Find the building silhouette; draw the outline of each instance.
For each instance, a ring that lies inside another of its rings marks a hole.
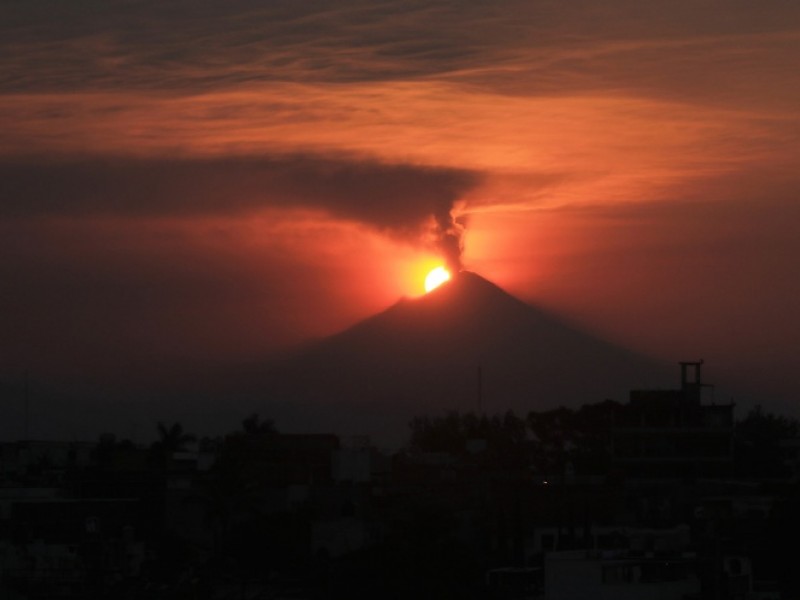
[[[621,405],[614,413],[611,436],[613,464],[628,479],[687,479],[725,477],[732,473],[733,461],[734,403],[718,404],[713,399],[713,386],[704,382],[702,378],[703,360],[696,362],[681,362],[681,388],[665,390],[631,390],[628,404]]]

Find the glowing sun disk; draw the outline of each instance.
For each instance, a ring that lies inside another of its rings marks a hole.
[[[439,266],[430,271],[426,277],[424,286],[426,293],[431,291],[452,278],[451,277],[450,273],[446,268]]]

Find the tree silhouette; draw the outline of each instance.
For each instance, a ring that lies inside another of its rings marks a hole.
[[[486,458],[509,467],[529,466],[544,478],[564,474],[569,463],[577,474],[604,474],[609,466],[609,439],[613,411],[620,405],[612,400],[599,403],[586,405],[577,410],[561,407],[541,412],[531,411],[524,419],[509,411],[502,415],[491,416],[452,412],[437,417],[417,416],[410,421],[411,436],[409,442],[409,448],[429,452],[445,452],[457,456],[467,454],[467,442],[473,438],[486,441]]]
[[[789,473],[781,443],[787,439],[797,438],[800,434],[800,422],[795,419],[765,412],[760,405],[753,408],[744,419],[737,422],[735,426],[735,456],[737,471],[740,476],[762,478],[786,477]]]
[[[158,442],[162,445],[166,452],[177,452],[184,451],[187,445],[197,440],[194,435],[184,432],[183,426],[178,421],[167,427],[164,423],[159,422],[157,427],[160,438]]]
[[[242,428],[245,434],[252,436],[258,436],[269,435],[277,433],[273,420],[269,419],[260,420],[258,413],[253,413],[242,421]]]
[[[196,481],[198,495],[192,500],[204,506],[205,520],[212,533],[213,549],[216,556],[238,556],[244,552],[242,535],[252,536],[264,520],[262,492],[270,475],[263,462],[265,453],[269,452],[278,433],[273,420],[260,418],[255,412],[242,421],[242,429],[228,434],[219,441],[216,450],[216,459],[214,465]],[[234,523],[234,515],[239,519]],[[259,542],[264,545],[264,537]],[[264,554],[256,552],[254,556]]]
[[[174,453],[178,452],[185,451],[188,445],[196,441],[196,437],[184,431],[183,427],[178,421],[167,427],[163,422],[158,422],[157,428],[159,439],[151,445],[151,458],[154,463],[161,468],[165,468],[168,460]]]

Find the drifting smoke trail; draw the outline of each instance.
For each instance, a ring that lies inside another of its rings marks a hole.
[[[404,164],[386,164],[356,157],[296,154],[292,155],[206,159],[55,159],[41,163],[0,163],[0,217],[113,215],[130,217],[219,215],[244,214],[266,208],[319,209],[335,217],[357,221],[416,244],[423,244],[442,256],[450,272],[457,273],[462,267],[464,219],[452,215],[459,201],[481,181],[481,174],[472,171]]]

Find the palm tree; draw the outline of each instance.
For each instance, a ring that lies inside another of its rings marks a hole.
[[[165,468],[168,460],[174,453],[184,451],[187,445],[196,441],[196,437],[185,432],[182,425],[178,422],[173,423],[170,427],[159,421],[157,426],[159,438],[151,447],[154,459],[160,467]]]
[[[191,434],[185,433],[182,425],[178,422],[173,423],[169,428],[164,423],[160,422],[157,425],[160,438],[159,442],[168,453],[184,451],[189,443],[196,441],[196,437]]]

